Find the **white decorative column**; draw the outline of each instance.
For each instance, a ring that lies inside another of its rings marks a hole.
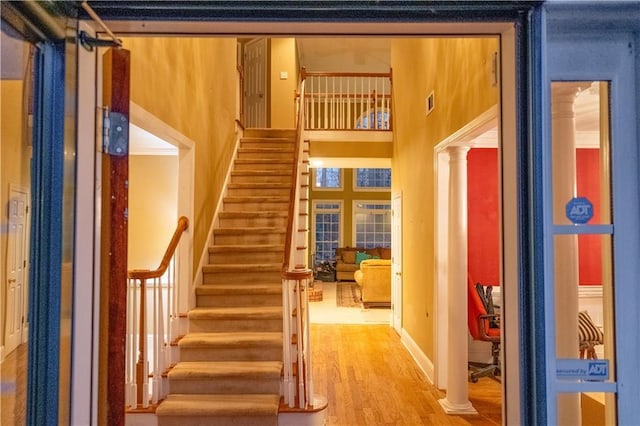
[[[552,84],[552,180],[553,202],[553,222],[557,225],[572,224],[566,216],[566,203],[576,196],[576,165],[574,101],[581,87],[579,83],[563,83]],[[576,235],[564,235],[554,238],[555,310],[556,353],[558,358],[578,358],[578,285],[579,281],[578,262],[578,240]],[[579,394],[558,394],[558,425],[581,424]],[[552,334],[554,330],[546,331]]]
[[[477,414],[468,398],[468,334],[467,311],[468,299],[467,286],[468,266],[467,256],[468,248],[467,195],[467,154],[470,148],[454,146],[447,148],[450,166],[449,185],[448,268],[449,272],[448,287],[448,338],[447,393],[444,399],[438,401],[447,414]]]

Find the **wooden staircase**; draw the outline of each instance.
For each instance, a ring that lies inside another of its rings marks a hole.
[[[295,130],[248,129],[241,140],[217,226],[213,232],[208,264],[202,268],[203,285],[196,289],[196,307],[189,312],[189,333],[179,341],[180,361],[168,373],[169,395],[156,409],[159,426],[208,425],[277,425],[283,364],[282,285],[281,273],[287,227],[295,143]]]

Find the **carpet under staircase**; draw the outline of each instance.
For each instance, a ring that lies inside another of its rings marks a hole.
[[[281,272],[288,215],[295,142],[294,130],[247,129],[241,141],[219,217],[219,223],[213,232],[208,264],[203,267],[203,285],[196,289],[196,307],[188,313],[189,333],[179,340],[180,361],[168,372],[169,394],[156,410],[159,426],[210,425],[277,425],[282,369],[282,315]]]

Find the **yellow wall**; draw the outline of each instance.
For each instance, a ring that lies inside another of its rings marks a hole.
[[[272,128],[295,128],[295,110],[294,95],[297,88],[297,63],[295,42],[295,38],[271,38],[270,43],[270,122]],[[288,72],[288,78],[283,80],[279,77],[281,72]]]
[[[1,147],[0,156],[1,163],[0,170],[0,203],[2,215],[2,222],[3,228],[8,222],[8,208],[10,183],[30,191],[30,165],[31,149],[27,142],[24,129],[25,123],[23,115],[23,80],[0,80],[1,101],[0,142]],[[6,286],[4,285],[7,281],[6,273],[7,255],[7,233],[3,231],[0,235],[0,282],[4,283],[0,286],[0,337],[1,335],[0,345],[4,344],[6,305]]]
[[[235,144],[236,135],[235,131],[237,78],[236,67],[236,38],[152,38],[139,38],[123,38],[124,47],[131,50],[131,100],[195,142],[194,215],[190,228],[193,233],[194,273],[207,240],[207,235],[222,188]]]
[[[429,39],[397,39],[392,42],[391,59],[393,72],[394,134],[394,155],[392,159],[392,192],[402,191],[403,197],[403,326],[430,359],[434,359],[434,237],[434,169],[433,146],[497,103],[498,95],[497,87],[491,87],[491,57],[498,47],[497,39],[463,38],[433,38]],[[429,116],[425,116],[425,97],[435,89],[435,109]]]
[[[353,200],[378,200],[391,201],[391,191],[353,191],[353,181],[354,169],[342,169],[343,189],[339,190],[310,190],[310,201],[321,200],[343,200],[343,235],[342,246],[354,247],[352,222],[353,216]],[[311,228],[310,238],[313,238],[312,234],[313,230]],[[311,251],[315,251],[314,246]],[[310,226],[313,226],[310,220]]]
[[[168,156],[132,155],[129,159],[129,207],[128,256],[128,269],[148,269],[152,270],[158,267],[177,224],[177,181],[178,165],[177,156]]]

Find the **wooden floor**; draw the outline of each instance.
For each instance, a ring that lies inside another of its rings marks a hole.
[[[8,355],[2,363],[0,367],[0,425],[24,425],[26,420],[26,392],[27,370],[27,344],[22,344]]]
[[[437,401],[444,397],[444,393],[430,385],[400,341],[399,337],[389,325],[338,325],[312,324],[311,330],[315,392],[328,398],[327,426],[386,425],[501,425],[501,399],[499,383],[483,377],[477,384],[469,384],[470,398],[479,415],[465,416],[449,416],[444,414]],[[25,420],[26,344],[22,346],[8,356],[2,366],[1,376],[2,392],[0,425],[23,425]]]
[[[484,377],[476,384],[469,384],[470,400],[480,415],[452,416],[445,415],[437,401],[444,397],[444,393],[438,390],[428,382],[400,341],[396,332],[387,325],[334,325],[312,324],[311,329],[315,394],[325,395],[328,400],[327,425],[501,425],[501,391],[499,382]]]

